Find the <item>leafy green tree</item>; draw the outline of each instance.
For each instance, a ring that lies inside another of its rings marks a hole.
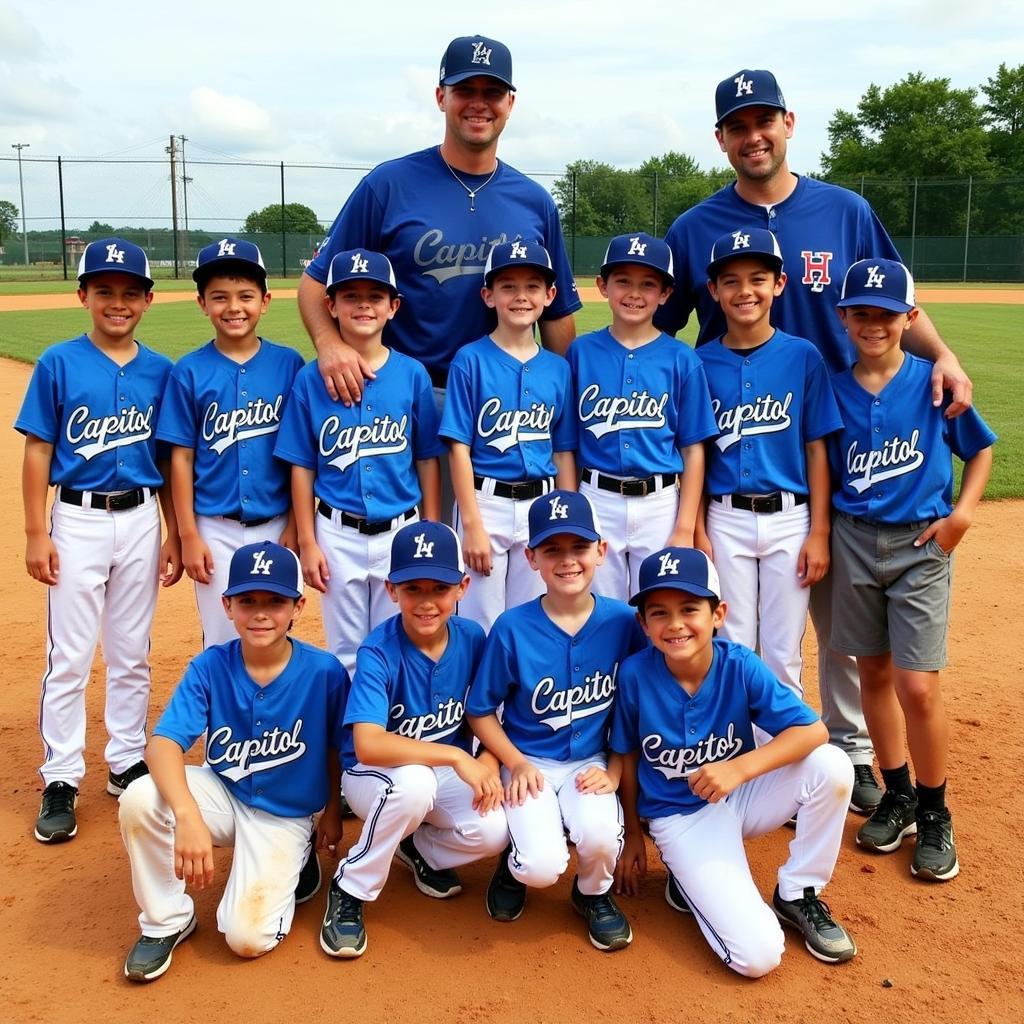
[[[300,203],[287,203],[282,207],[278,202],[252,212],[247,216],[242,229],[244,233],[279,233],[283,230],[289,233],[301,233],[321,235],[325,232],[312,209]]]
[[[988,101],[983,107],[985,122],[989,128],[990,149],[994,161],[1010,175],[1024,175],[1024,64],[1012,69],[1001,63],[995,77],[991,77],[980,88]]]
[[[100,222],[96,220],[85,230],[91,234],[111,236],[115,234],[115,229],[111,224]]]
[[[20,213],[18,208],[11,202],[7,200],[0,200],[0,244],[2,244],[4,237],[14,234],[17,229],[18,220]]]

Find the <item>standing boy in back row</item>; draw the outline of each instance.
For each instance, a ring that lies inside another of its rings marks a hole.
[[[78,298],[93,322],[88,333],[46,349],[36,365],[15,428],[25,435],[23,483],[27,572],[47,587],[47,668],[43,679],[39,723],[46,756],[40,771],[45,787],[34,836],[43,843],[67,841],[77,834],[76,803],[85,768],[86,688],[100,631],[107,670],[105,722],[110,738],[104,754],[109,767],[106,791],[115,796],[147,771],[143,756],[150,688],[149,645],[159,583],[168,587],[181,577],[180,547],[167,478],[168,464],[156,442],[156,423],[172,362],[135,340],[135,330],[152,301],[152,280],[147,256],[140,247],[117,237],[89,243],[80,260]],[[49,532],[45,520],[49,484],[57,485]],[[158,490],[167,524],[167,539],[161,547],[160,517],[155,496]]]

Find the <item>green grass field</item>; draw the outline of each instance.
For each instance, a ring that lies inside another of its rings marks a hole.
[[[956,351],[975,384],[975,403],[999,437],[993,474],[985,495],[990,498],[1024,498],[1024,423],[1019,414],[1020,397],[1017,388],[1024,377],[1024,346],[1020,343],[1024,307],[1009,305],[958,305],[936,304],[928,309],[940,332]],[[79,309],[0,313],[0,355],[31,363],[49,343],[77,335],[89,324],[85,313]],[[177,302],[154,306],[145,316],[139,335],[148,345],[176,359],[209,338],[209,324],[194,302]],[[261,333],[280,342],[293,345],[308,358],[314,353],[300,322],[295,301],[284,299],[272,304],[261,324]],[[587,303],[577,317],[577,328],[580,333],[606,325],[609,311],[603,303]],[[272,287],[295,287],[292,279],[272,281]],[[684,337],[692,342],[693,326],[684,331]],[[38,282],[23,291],[43,291]]]

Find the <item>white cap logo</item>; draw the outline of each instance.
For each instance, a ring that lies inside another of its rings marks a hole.
[[[667,575],[677,575],[679,568],[679,558],[673,558],[669,552],[665,552],[660,557],[660,569],[658,573],[658,577],[663,577]]]
[[[510,254],[510,258],[514,259],[521,258],[528,258],[528,251],[527,247],[518,242],[513,242]]]
[[[742,73],[733,80],[737,86],[736,97],[740,97],[744,95],[753,95],[753,81],[747,80]]]
[[[475,42],[472,47],[473,55],[471,61],[474,64],[490,65],[490,61],[492,50],[488,48],[481,42]]]
[[[434,558],[433,554],[434,542],[427,542],[425,533],[421,533],[413,539],[416,541],[417,546],[413,558],[419,558],[423,557],[430,558]]]
[[[646,243],[641,243],[639,237],[632,237],[630,240],[630,246],[627,255],[635,255],[644,256],[646,249]]]
[[[368,260],[362,257],[362,253],[355,253],[352,257],[351,273],[368,273]]]
[[[220,240],[217,255],[216,257],[235,256],[235,243],[231,242],[227,238]]]
[[[563,502],[556,496],[550,500],[551,510],[551,514],[549,518],[552,521],[559,519],[568,519],[568,505]]]
[[[884,281],[886,275],[878,272],[878,266],[868,267],[867,279],[865,283],[865,288],[882,288]]]
[[[106,246],[107,256],[105,262],[110,263],[115,263],[123,264],[124,260],[125,250],[119,249],[115,243],[111,243]]]
[[[750,235],[739,231],[733,233],[734,242],[733,247],[733,251],[743,248],[749,247],[750,243]]]
[[[273,559],[265,559],[265,551],[262,550],[254,553],[253,557],[254,561],[250,575],[257,575],[270,576],[273,563]]]

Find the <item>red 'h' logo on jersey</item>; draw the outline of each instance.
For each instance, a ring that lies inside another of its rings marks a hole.
[[[832,281],[830,274],[830,262],[834,254],[828,251],[806,251],[800,251],[804,262],[804,271],[802,279],[802,283],[809,286],[812,291],[821,293],[826,285],[830,285]]]

